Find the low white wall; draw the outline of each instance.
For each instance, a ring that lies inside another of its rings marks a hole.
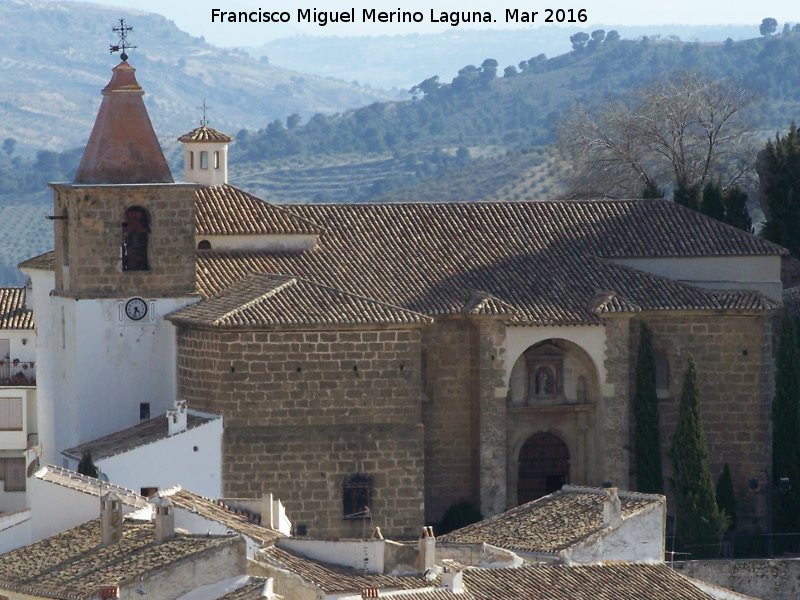
[[[277,546],[292,552],[311,559],[358,569],[365,569],[372,573],[384,573],[384,541],[328,541],[291,538],[284,538],[277,541]]]
[[[4,554],[33,542],[31,526],[31,509],[27,509],[9,513],[4,513],[0,514],[0,555]]]
[[[176,485],[205,497],[218,498],[222,495],[221,479],[223,418],[216,418],[210,422],[116,456],[95,460],[96,466],[114,483],[138,492],[144,487],[156,487],[160,490]]]
[[[639,258],[611,259],[615,262],[641,270],[709,289],[747,289],[759,291],[773,300],[781,301],[782,286],[780,277],[781,269],[781,256],[747,256]]]
[[[797,600],[800,596],[800,559],[742,559],[738,560],[710,560],[677,562],[673,565],[676,571],[687,576],[763,600]]]

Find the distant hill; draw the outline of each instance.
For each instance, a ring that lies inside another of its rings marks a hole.
[[[526,29],[459,29],[443,33],[371,36],[298,36],[274,40],[257,47],[243,47],[251,56],[268,58],[270,64],[310,74],[324,75],[386,89],[395,88],[404,91],[426,78],[436,75],[443,81],[450,81],[464,65],[471,64],[480,65],[485,58],[498,60],[501,74],[504,68],[543,53],[548,57],[558,56],[571,51],[570,36],[579,31],[616,30],[623,39],[637,40],[643,36],[678,39],[688,42],[722,42],[728,38],[740,40],[759,36],[759,22],[751,25],[684,25],[628,26],[594,24],[590,27],[562,26],[543,26]]]
[[[201,115],[197,108],[203,100],[214,109],[209,113],[215,127],[234,132],[244,127],[259,129],[274,119],[297,113],[306,118],[318,113],[332,113],[389,98],[386,94],[330,79],[289,71],[229,50],[219,49],[181,31],[170,21],[158,15],[81,3],[46,0],[0,0],[0,140],[15,138],[17,154],[30,154],[38,150],[60,150],[84,144],[88,137],[101,98],[100,91],[110,79],[110,69],[119,62],[118,56],[109,56],[109,45],[117,40],[111,30],[121,15],[135,28],[129,40],[139,48],[130,51],[130,63],[137,68],[137,78],[146,92],[145,99],[159,137],[170,142],[196,125]]]

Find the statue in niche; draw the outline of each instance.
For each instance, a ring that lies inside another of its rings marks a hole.
[[[535,382],[535,395],[540,396],[546,396],[550,397],[555,395],[555,378],[552,370],[548,367],[541,367],[536,371]]]

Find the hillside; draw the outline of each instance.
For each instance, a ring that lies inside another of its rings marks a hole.
[[[196,107],[205,99],[215,126],[230,131],[264,126],[270,121],[296,112],[306,118],[318,113],[332,113],[389,98],[385,94],[340,81],[298,73],[268,65],[246,55],[216,48],[177,29],[173,23],[158,15],[129,10],[123,15],[134,28],[129,41],[139,47],[129,52],[131,65],[135,66],[156,130],[163,140],[172,140],[195,125],[201,116]],[[83,144],[88,137],[101,98],[99,92],[110,79],[110,69],[119,62],[118,56],[109,56],[109,45],[117,40],[111,29],[120,17],[120,9],[80,3],[44,0],[0,0],[0,27],[3,31],[0,67],[0,140],[14,138],[18,154],[31,154],[39,150],[62,150]]]
[[[736,40],[747,39],[758,35],[758,22],[751,25],[693,25],[625,26],[593,23],[590,28],[575,26],[544,26],[522,29],[460,29],[438,33],[370,36],[298,36],[272,40],[260,46],[242,48],[258,58],[266,56],[271,64],[306,73],[329,76],[385,89],[396,88],[405,91],[423,79],[435,75],[449,82],[465,64],[480,63],[487,57],[497,59],[501,73],[507,65],[517,66],[520,61],[541,54],[552,57],[570,52],[570,36],[578,31],[617,30],[624,39],[636,40],[644,36],[705,42],[721,42],[729,38]]]

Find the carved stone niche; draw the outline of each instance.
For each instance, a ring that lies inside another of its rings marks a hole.
[[[557,404],[564,401],[564,371],[563,367],[565,351],[552,344],[547,343],[528,349],[525,353],[527,372],[527,402],[528,406]]]

